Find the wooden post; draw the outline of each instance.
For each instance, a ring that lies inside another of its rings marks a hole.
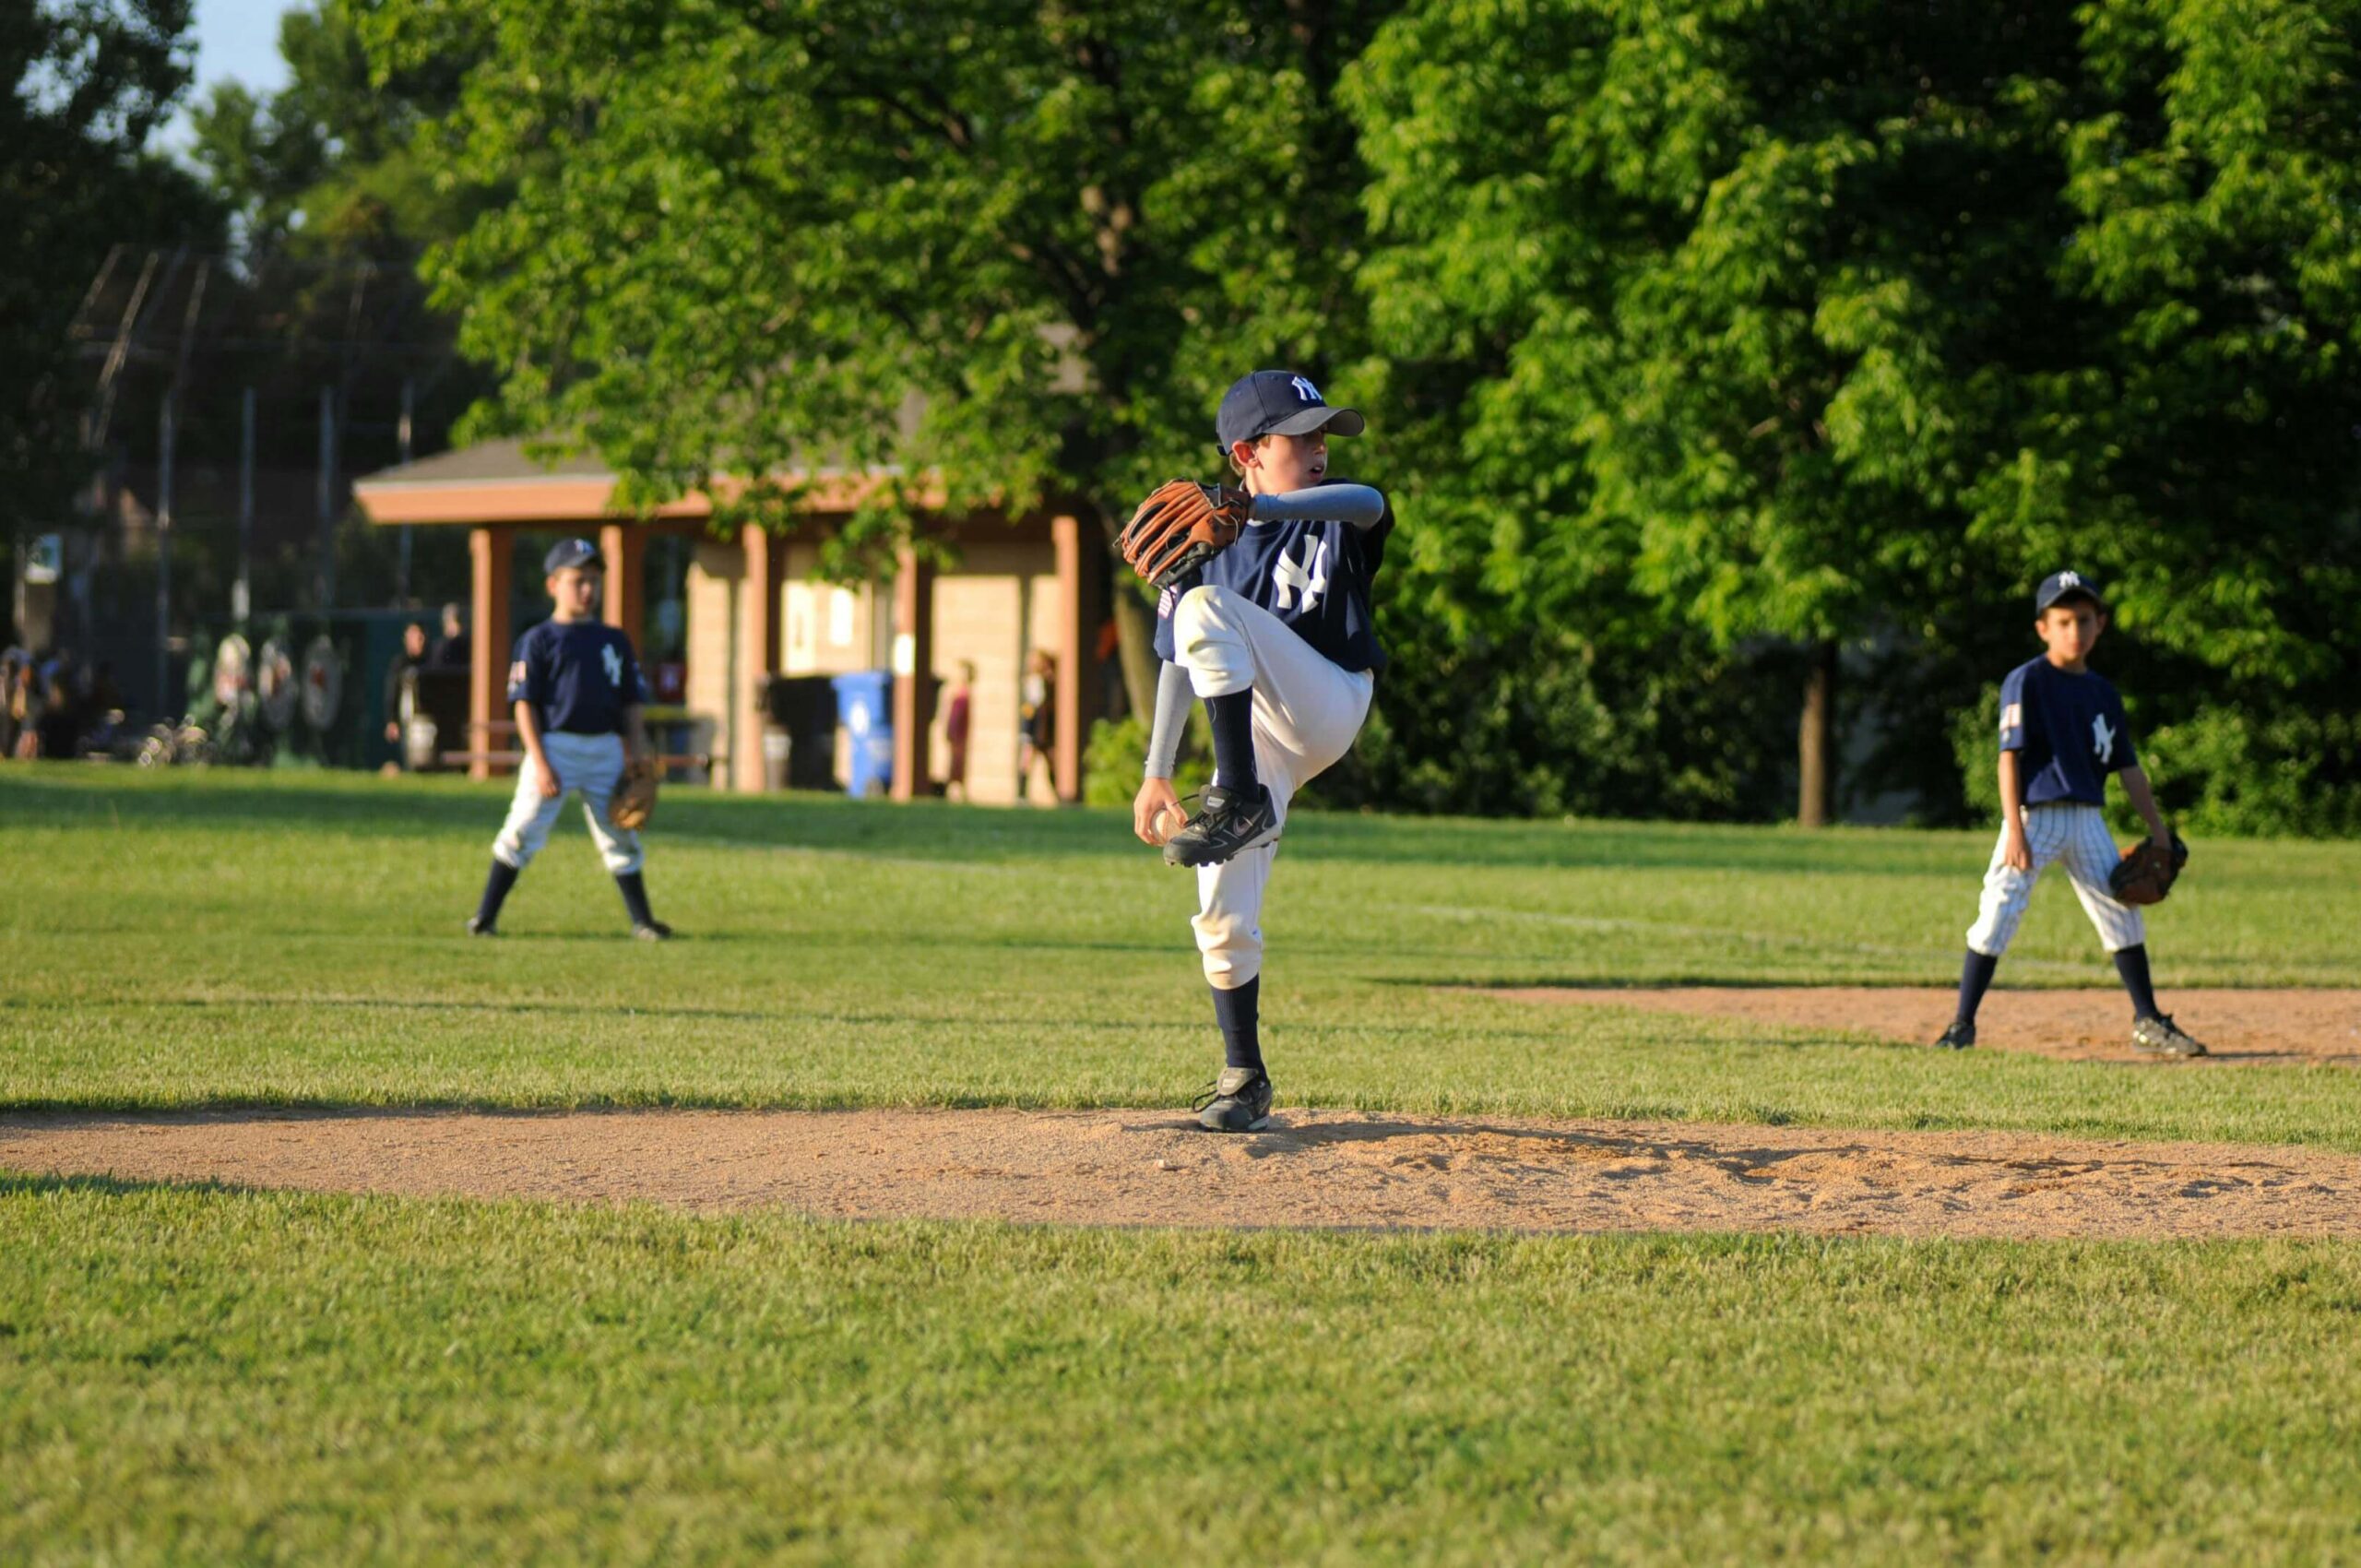
[[[511,536],[505,529],[477,527],[470,529],[471,596],[469,751],[481,753],[495,749],[491,723],[505,712],[506,678],[512,642],[509,612],[512,584]],[[492,764],[480,758],[469,765],[470,778],[488,778],[493,774]]]
[[[630,636],[635,650],[645,661],[644,590],[645,529],[616,521],[601,525],[598,542],[605,566],[602,620]]]
[[[930,742],[932,687],[932,607],[934,571],[912,549],[900,552],[895,592],[892,715],[895,752],[891,799],[907,802],[931,792]]]
[[[1073,516],[1057,516],[1050,520],[1058,590],[1059,636],[1062,646],[1053,696],[1055,717],[1051,764],[1054,791],[1061,801],[1072,804],[1081,800],[1082,765],[1086,736],[1085,692],[1097,687],[1097,671],[1086,667],[1096,655],[1096,621],[1088,614],[1090,573],[1086,569],[1083,524]]]
[[[779,615],[781,576],[786,553],[783,543],[761,528],[749,525],[741,531],[743,569],[738,584],[736,678],[730,695],[729,774],[733,790],[759,793],[765,787],[765,764],[761,742],[765,712],[760,700],[764,678],[779,671],[782,636]]]

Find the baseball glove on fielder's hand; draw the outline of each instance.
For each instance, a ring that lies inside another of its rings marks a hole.
[[[653,757],[638,756],[627,762],[610,800],[609,819],[614,826],[628,831],[635,831],[644,826],[651,817],[658,795],[659,771]]]
[[[1124,559],[1142,577],[1159,589],[1235,541],[1248,519],[1252,498],[1244,493],[1226,486],[1177,480],[1162,485],[1141,505],[1118,539]]]
[[[2139,907],[2164,901],[2189,858],[2188,847],[2175,832],[2168,850],[2144,838],[2124,849],[2120,861],[2109,873],[2110,893],[2121,903]]]

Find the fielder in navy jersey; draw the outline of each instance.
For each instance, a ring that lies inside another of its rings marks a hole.
[[[2153,991],[2142,912],[2116,899],[2108,877],[2119,856],[2104,817],[2106,778],[2116,775],[2160,848],[2173,841],[2138,757],[2123,703],[2111,683],[2088,669],[2087,659],[2108,620],[2097,586],[2070,569],[2051,575],[2037,590],[2035,629],[2047,651],[2008,673],[2000,693],[1999,781],[2003,808],[2002,829],[1987,873],[1977,919],[1968,931],[1956,1018],[1936,1043],[1950,1050],[1975,1045],[1976,1011],[2045,868],[2059,861],[2115,962],[2133,1004],[2132,1047],[2142,1054],[2174,1057],[2203,1056],[2206,1049],[2159,1010]]]
[[[529,628],[516,642],[507,693],[525,754],[510,812],[492,848],[492,862],[478,911],[466,922],[470,934],[493,937],[502,904],[524,869],[543,846],[568,793],[580,793],[591,836],[621,893],[635,937],[665,941],[672,931],[651,913],[643,876],[644,853],[638,834],[612,823],[608,805],[629,759],[647,750],[641,719],[647,687],[628,636],[596,618],[604,573],[598,549],[587,540],[572,539],[552,547],[544,563],[553,607],[552,619]]]
[[[1159,596],[1155,647],[1163,660],[1144,782],[1133,802],[1136,836],[1198,873],[1199,912],[1192,921],[1225,1047],[1226,1065],[1195,1108],[1208,1131],[1251,1131],[1266,1124],[1274,1095],[1259,1043],[1260,914],[1288,803],[1295,792],[1348,752],[1367,716],[1383,654],[1374,634],[1370,594],[1394,520],[1386,498],[1373,488],[1328,478],[1327,436],[1358,436],[1366,426],[1358,411],[1327,405],[1307,376],[1267,370],[1242,378],[1226,394],[1216,422],[1217,441],[1252,502],[1239,539]],[[1192,701],[1204,701],[1213,734],[1216,775],[1197,817],[1184,817],[1170,778]]]

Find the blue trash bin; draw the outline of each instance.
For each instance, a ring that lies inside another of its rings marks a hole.
[[[848,794],[857,799],[891,786],[894,749],[891,704],[892,671],[878,669],[836,676],[831,683],[836,692],[838,721],[849,740]]]

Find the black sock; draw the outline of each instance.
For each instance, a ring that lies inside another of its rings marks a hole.
[[[519,869],[500,861],[495,857],[492,861],[477,913],[477,921],[480,926],[490,926],[495,923],[503,903],[520,874]]]
[[[2114,952],[2113,956],[2117,968],[2135,1007],[2135,1018],[2159,1017],[2160,1012],[2153,994],[2148,957],[2143,944],[2137,944]]]
[[[1264,1066],[1259,1042],[1258,1024],[1259,1005],[1259,977],[1231,990],[1214,988],[1213,996],[1216,1019],[1225,1042],[1227,1066],[1233,1068],[1249,1068],[1260,1071]]]
[[[1971,948],[1966,951],[1961,980],[1956,1020],[1973,1025],[1981,1001],[1996,972],[1998,958],[1981,954]]]
[[[1252,690],[1248,690],[1204,699],[1211,727],[1217,784],[1228,790],[1251,796],[1258,787],[1252,743]]]
[[[616,874],[615,880],[635,928],[650,925],[654,922],[641,873],[633,872]]]

